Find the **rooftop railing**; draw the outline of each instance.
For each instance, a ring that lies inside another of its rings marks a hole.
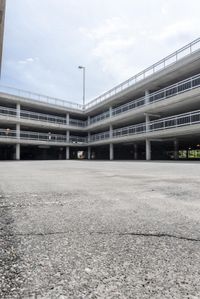
[[[76,103],[52,97],[51,97],[28,91],[10,87],[2,85],[0,85],[0,92],[8,94],[12,96],[21,97],[27,99],[36,101],[53,105],[61,107],[68,108],[75,110],[83,110],[83,105]]]
[[[184,57],[190,55],[196,51],[200,49],[200,38],[197,39],[178,50],[152,65],[141,72],[137,74],[125,81],[99,96],[85,105],[85,109],[88,109],[96,105],[121,92],[137,83],[142,80],[143,80],[151,75],[155,74],[157,72],[162,70],[175,63]]]

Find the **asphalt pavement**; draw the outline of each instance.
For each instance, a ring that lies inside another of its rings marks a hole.
[[[58,299],[73,298],[78,299],[89,298],[124,299],[128,298],[139,299],[155,298],[200,299],[200,163],[127,162],[121,161],[117,162],[75,161],[30,161],[28,162],[0,162],[0,298],[20,299],[37,298]]]

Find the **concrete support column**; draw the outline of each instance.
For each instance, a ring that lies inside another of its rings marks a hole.
[[[112,107],[109,107],[109,114],[111,118],[112,116]]]
[[[109,126],[110,138],[114,137],[113,136],[113,126],[111,125]]]
[[[20,125],[18,122],[16,125],[16,135],[17,139],[20,139]]]
[[[147,105],[149,102],[149,93],[150,95],[149,90],[146,90],[145,93],[145,104]]]
[[[18,103],[16,106],[16,110],[17,118],[20,118],[21,105]]]
[[[90,138],[91,134],[92,133],[88,132],[88,142],[90,142]]]
[[[70,140],[70,131],[68,129],[66,132],[66,142],[68,142],[69,144]]]
[[[91,158],[91,148],[92,147],[88,146],[88,160],[92,159]]]
[[[178,160],[178,154],[179,146],[177,138],[175,141],[174,139],[174,159],[177,160]]]
[[[87,123],[89,127],[90,124],[90,116],[88,116]]]
[[[16,144],[16,149],[15,156],[17,161],[21,160],[20,159],[20,144]]]
[[[146,160],[149,161],[151,160],[151,141],[148,139],[146,139]]]
[[[66,125],[69,125],[70,116],[68,112],[66,115]]]
[[[114,148],[113,144],[110,144],[109,149],[109,155],[110,161],[114,160]]]
[[[66,160],[69,160],[70,158],[70,147],[68,145],[66,148]]]
[[[137,160],[138,158],[138,145],[136,144],[134,144],[134,160]]]
[[[145,116],[146,128],[146,132],[150,131],[149,130],[150,118],[148,114],[146,112]]]

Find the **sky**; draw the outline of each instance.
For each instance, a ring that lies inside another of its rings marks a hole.
[[[78,69],[79,64],[86,67],[86,103],[92,99],[132,76],[181,47],[200,36],[200,0],[194,0],[69,0],[7,0],[4,41],[3,62],[2,69],[1,84],[42,94],[74,102],[81,103],[82,99],[82,71]]]

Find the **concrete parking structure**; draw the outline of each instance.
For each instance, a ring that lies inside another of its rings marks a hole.
[[[196,160],[200,159],[200,72],[200,38],[192,42],[107,92],[93,100],[83,105],[4,86],[0,86],[0,159],[4,160],[9,159],[23,160],[28,159],[78,159],[78,152],[82,152],[81,157],[87,159],[130,159],[134,160],[143,159],[150,160],[154,159],[175,160],[180,159],[184,160],[191,159]]]

